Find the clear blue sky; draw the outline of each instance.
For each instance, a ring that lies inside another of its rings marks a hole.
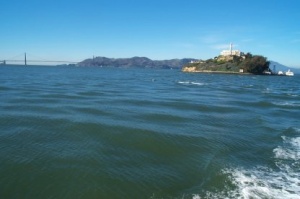
[[[242,51],[265,56],[270,60],[277,61],[287,66],[300,67],[300,0],[251,0],[245,1],[233,0],[104,0],[0,0],[0,59],[8,59],[25,52],[38,58],[53,60],[70,60],[79,61],[94,56],[103,56],[115,58],[139,56],[144,56],[154,59],[189,58],[206,59],[216,56],[222,50],[228,47],[230,42],[234,43],[234,48]]]

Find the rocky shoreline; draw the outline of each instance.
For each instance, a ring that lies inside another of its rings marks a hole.
[[[197,73],[209,73],[224,74],[235,74],[248,75],[252,73],[246,73],[231,71],[220,71],[204,70],[197,70],[196,67],[184,67],[183,69],[182,67],[182,72]]]

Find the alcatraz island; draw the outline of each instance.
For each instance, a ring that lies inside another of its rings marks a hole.
[[[182,71],[185,72],[194,72],[219,73],[242,74],[249,74],[266,75],[270,75],[274,74],[269,67],[270,63],[267,58],[260,55],[253,55],[250,53],[244,53],[238,50],[234,50],[231,42],[228,50],[221,51],[220,55],[215,57],[211,59],[205,60],[192,61],[189,63],[183,66]]]

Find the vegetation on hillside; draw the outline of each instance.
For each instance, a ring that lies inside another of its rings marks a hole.
[[[87,59],[79,63],[78,62],[78,66],[90,66],[97,67],[101,66],[106,67],[128,67],[149,68],[164,68],[168,69],[170,68],[179,69],[191,61],[195,61],[195,59],[191,59],[187,58],[183,59],[160,60],[152,60],[146,57],[142,57],[122,58],[114,58],[100,57],[96,57],[92,59]]]
[[[234,73],[236,72],[240,72],[240,69],[242,69],[244,73],[261,74],[266,71],[270,71],[269,66],[269,61],[267,61],[267,58],[259,55],[253,55],[249,53],[245,54],[247,55],[241,56],[220,56],[216,57],[213,59],[209,59],[205,61],[201,61],[194,63],[190,63],[184,66],[184,68],[189,68],[193,67],[197,71],[201,72],[202,71],[223,72],[230,72]]]
[[[250,73],[257,74],[261,74],[265,71],[270,71],[269,66],[270,62],[266,60],[268,59],[267,58],[262,56],[257,55],[253,56],[249,53],[247,53],[244,60],[241,63],[241,67],[246,71]]]

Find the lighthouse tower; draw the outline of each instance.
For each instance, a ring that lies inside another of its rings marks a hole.
[[[241,56],[242,54],[242,52],[238,50],[233,50],[233,45],[234,44],[230,43],[229,50],[225,50],[221,51],[220,55],[225,56],[234,56],[232,55],[237,56]]]

